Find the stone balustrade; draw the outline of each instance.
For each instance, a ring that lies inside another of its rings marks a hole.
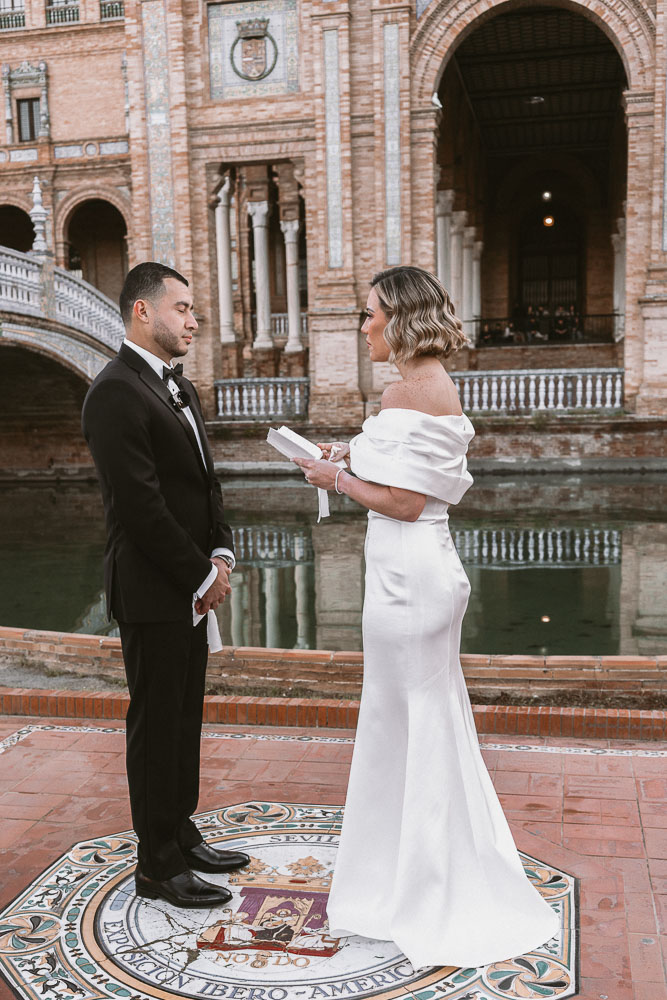
[[[305,377],[277,378],[248,378],[219,380],[215,382],[217,405],[217,417],[224,420],[251,420],[264,421],[276,418],[287,419],[307,419],[309,387],[309,379]]]
[[[29,255],[3,248],[0,252],[0,309],[13,312],[39,316],[43,315],[42,298],[42,265]]]
[[[124,336],[124,329],[118,307],[102,293],[81,279],[73,276],[63,269],[54,268],[54,282],[56,306],[56,318],[64,324],[89,334],[113,349],[118,349]]]
[[[451,376],[457,388],[465,412],[509,413],[526,413],[534,411],[550,411],[563,412],[569,410],[609,411],[623,409],[623,368],[574,368],[566,369],[500,370],[492,371],[452,372]]]
[[[577,567],[586,565],[603,566],[620,564],[622,535],[619,529],[607,529],[567,527],[545,529],[537,528],[517,529],[503,528],[453,529],[452,536],[462,562],[468,566],[521,567]]]
[[[239,564],[260,566],[267,565],[290,565],[313,561],[313,551],[310,533],[298,528],[288,529],[279,526],[253,525],[232,528],[235,555]]]
[[[0,251],[0,310],[54,320],[63,325],[86,334],[107,347],[117,351],[122,341],[124,330],[118,307],[108,298],[87,282],[63,269],[46,263],[39,255],[24,254],[3,247]]]
[[[273,312],[271,315],[271,333],[274,338],[287,338],[289,333],[289,313],[277,313]],[[308,334],[308,313],[303,311],[300,315],[301,331],[302,338],[307,342]],[[256,332],[256,314],[252,314],[252,329]]]

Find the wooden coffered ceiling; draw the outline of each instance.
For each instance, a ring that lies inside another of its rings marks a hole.
[[[582,16],[558,8],[534,7],[489,18],[466,38],[456,51],[448,71],[459,73],[488,156],[501,156],[565,150],[598,151],[609,146],[614,120],[619,114],[621,95],[626,83],[622,62],[615,48],[599,28]]]

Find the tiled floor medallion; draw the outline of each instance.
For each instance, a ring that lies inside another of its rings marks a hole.
[[[27,1000],[99,1000],[103,998],[224,998],[228,1000],[328,1000],[335,997],[411,997],[415,1000],[570,997],[576,994],[577,961],[574,878],[522,853],[526,873],[561,916],[561,932],[542,947],[525,955],[477,969],[444,968],[416,971],[391,942],[330,936],[326,920],[326,906],[342,813],[339,807],[308,806],[271,802],[251,802],[200,815],[197,821],[207,842],[247,851],[253,859],[249,867],[228,877],[205,876],[230,885],[234,896],[229,906],[208,911],[179,909],[161,901],[138,900],[133,891],[136,840],[131,833],[76,844],[0,914],[0,968],[18,996]]]

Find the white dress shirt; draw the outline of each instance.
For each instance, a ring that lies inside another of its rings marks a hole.
[[[125,337],[122,343],[136,352],[148,363],[161,380],[165,369],[173,366]],[[206,461],[199,432],[190,405],[182,407],[182,412],[192,427],[203,463],[206,468]],[[204,595],[218,576],[218,568],[212,564],[212,569],[193,596],[193,603]],[[235,565],[235,556],[231,550],[220,546],[212,551],[210,558],[218,556],[223,557],[230,562],[232,570]],[[166,384],[173,396],[178,394],[178,386],[174,379],[169,379]],[[211,641],[211,618],[212,612],[209,612],[209,646],[213,649]],[[194,613],[195,625],[201,620],[202,616]]]

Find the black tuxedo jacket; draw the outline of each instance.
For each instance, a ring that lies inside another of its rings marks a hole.
[[[173,404],[169,388],[138,353],[123,344],[117,357],[108,363],[89,388],[82,411],[82,427],[93,457],[101,486],[108,536],[104,562],[105,587],[109,614],[126,622],[191,620],[193,594],[211,571],[210,554],[215,547],[234,548],[231,530],[225,522],[221,490],[213,471],[213,463],[206,437],[199,399],[193,385],[183,378],[206,458],[204,464],[189,420]]]

